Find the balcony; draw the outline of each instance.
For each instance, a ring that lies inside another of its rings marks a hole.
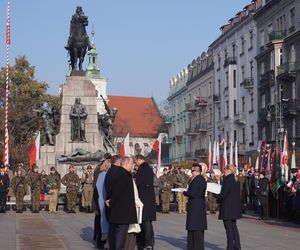
[[[195,158],[204,158],[208,156],[207,149],[201,148],[203,149],[199,149],[195,150]]]
[[[196,127],[196,128],[198,131],[203,133],[204,131],[204,133],[208,131],[208,124],[204,123],[202,123],[197,126]]]
[[[241,113],[236,113],[238,114],[235,114],[234,118],[234,122],[238,124],[239,125],[245,125],[246,123],[246,119],[245,114]]]
[[[260,75],[259,82],[259,88],[264,88],[266,87],[271,83],[275,81],[275,77],[274,70],[270,70],[264,73],[265,74]]]
[[[185,129],[185,134],[189,136],[195,136],[199,134],[200,133],[197,127],[193,128],[188,127],[188,128]]]
[[[277,78],[280,79],[284,80],[295,79],[297,75],[298,72],[300,72],[300,62],[287,62],[277,67],[278,71],[278,73]]]
[[[299,102],[299,100],[297,99],[293,99],[289,101],[288,100],[287,106],[284,108],[283,113],[284,116],[297,116],[297,113],[300,107]]]
[[[225,121],[223,120],[219,120],[218,122],[217,120],[217,125],[219,130],[223,130],[225,125]]]
[[[194,106],[196,105],[190,103],[186,103],[185,106],[185,111],[188,112],[195,112],[197,109],[198,108]]]
[[[237,64],[237,58],[235,57],[229,57],[225,59],[224,64],[224,68],[230,65],[234,65]]]
[[[194,106],[196,107],[207,106],[208,104],[208,99],[205,97],[198,97],[195,101]]]
[[[253,89],[254,85],[254,81],[252,77],[248,77],[247,79],[246,77],[242,83],[244,86],[244,88],[249,90]]]
[[[269,33],[269,40],[270,42],[276,40],[280,40],[284,39],[287,35],[287,31],[285,30],[276,30],[278,31],[273,31]]]
[[[192,152],[186,152],[185,155],[186,160],[187,159],[191,159],[192,157]]]
[[[267,118],[268,112],[266,109],[267,108],[262,108],[264,109],[260,109],[259,116],[259,122],[261,123],[265,123],[267,122]],[[271,109],[273,109],[272,107]],[[272,106],[273,108],[273,105]]]
[[[214,103],[219,104],[221,102],[221,98],[220,95],[213,95],[213,99]]]

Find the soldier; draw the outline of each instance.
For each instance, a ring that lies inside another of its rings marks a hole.
[[[56,171],[55,167],[51,167],[50,172],[51,173],[47,176],[46,185],[49,196],[50,194],[49,203],[49,213],[56,213],[58,197],[58,194],[60,190],[61,186],[61,182],[60,175],[57,174]]]
[[[17,170],[17,175],[12,179],[11,186],[13,190],[14,194],[16,198],[16,213],[22,213],[23,211],[23,201],[27,188],[27,182],[24,176],[22,176],[22,170],[20,169]]]
[[[14,176],[14,173],[9,165],[6,165],[6,174],[7,172],[9,179],[10,184]],[[9,186],[9,188],[7,196],[7,201],[10,202],[10,199],[13,195],[14,197],[14,193],[13,190],[11,186]]]
[[[62,179],[61,183],[67,187],[66,192],[68,213],[75,213],[76,205],[77,194],[79,190],[80,186],[80,179],[76,173],[75,174],[75,169],[73,165],[70,165],[69,168],[69,173],[66,174]]]
[[[174,177],[174,183],[176,188],[187,188],[188,184],[188,179],[189,179],[183,168],[179,167],[177,172]],[[184,213],[185,215],[186,211],[186,198],[183,194],[183,192],[177,192],[178,211],[179,214]]]
[[[82,207],[84,207],[87,213],[91,213],[92,212],[91,210],[93,194],[93,175],[92,166],[88,164],[87,171],[83,173],[81,180],[82,185],[83,183],[82,201]]]
[[[245,213],[246,209],[247,199],[247,178],[243,170],[243,168],[239,168],[239,173],[237,177],[238,180],[240,184],[240,195],[241,205],[242,213]]]
[[[158,182],[161,192],[162,208],[162,213],[169,213],[170,207],[170,202],[171,190],[173,186],[173,180],[171,176],[170,177],[169,172],[167,168],[164,168],[163,173],[163,175],[159,177]]]
[[[214,214],[216,213],[217,205],[217,200],[212,192],[207,192],[208,200],[208,208],[210,212],[210,214]],[[212,170],[214,169],[210,170],[210,176],[208,180],[208,182],[217,183],[217,179],[216,179],[214,170]]]
[[[8,174],[5,173],[5,168],[1,166],[0,167],[0,213],[5,213],[6,211],[6,205],[7,195],[9,188],[9,179]]]
[[[27,182],[31,189],[31,195],[32,209],[32,213],[39,213],[40,207],[40,198],[42,186],[43,185],[42,180],[42,176],[39,172],[38,174],[38,166],[34,164],[32,167],[33,171],[28,177],[28,178]]]

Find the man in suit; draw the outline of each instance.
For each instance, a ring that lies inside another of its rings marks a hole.
[[[236,223],[236,220],[242,218],[242,213],[240,203],[240,185],[235,176],[236,170],[233,165],[228,165],[225,169],[225,176],[220,194],[217,197],[220,204],[219,213],[219,219],[222,220],[226,231],[227,241],[227,250],[240,250],[241,248],[239,233]]]
[[[187,211],[186,226],[186,230],[188,231],[187,242],[187,250],[204,250],[204,231],[207,230],[206,205],[205,196],[206,188],[207,184],[204,178],[201,174],[203,168],[195,162],[192,167],[192,179],[189,186],[188,190],[183,193],[184,195],[188,197]]]
[[[119,167],[114,174],[114,181],[112,182],[110,199],[105,202],[111,208],[109,222],[110,222],[109,235],[109,242],[111,250],[120,250],[124,249],[126,239],[128,231],[129,224],[133,224],[137,223],[137,216],[135,204],[133,183],[131,174],[133,167],[133,163],[132,159],[128,157],[124,157],[122,161],[122,167]]]
[[[143,209],[142,216],[141,232],[137,236],[137,243],[138,249],[153,249],[154,241],[154,233],[153,229],[152,222],[156,220],[156,216],[155,195],[153,182],[154,178],[154,174],[152,168],[146,163],[143,155],[135,155],[135,162],[138,168],[136,175],[136,183],[140,199],[144,205]]]

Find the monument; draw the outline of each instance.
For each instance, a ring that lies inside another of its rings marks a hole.
[[[70,56],[70,71],[67,76],[65,82],[60,86],[61,106],[59,124],[57,129],[46,126],[45,133],[47,141],[40,149],[40,158],[36,163],[49,174],[49,169],[54,166],[62,176],[66,173],[70,164],[76,166],[79,177],[81,170],[89,164],[95,167],[99,163],[106,152],[112,153],[115,151],[110,130],[116,113],[115,109],[111,110],[107,109],[106,85],[107,83],[106,79],[100,77],[100,70],[96,63],[97,57],[97,53],[94,41],[94,32],[92,32],[92,45],[86,32],[86,27],[88,24],[88,18],[84,13],[81,7],[76,7],[76,13],[72,16],[68,41],[65,47],[69,52]],[[110,121],[109,134],[99,122],[99,117],[109,117]],[[88,50],[89,62],[86,72],[83,69],[84,56]],[[51,116],[47,115],[49,119],[44,120],[49,123]],[[41,109],[38,113],[47,112]]]

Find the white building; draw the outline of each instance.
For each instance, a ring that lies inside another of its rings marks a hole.
[[[227,142],[227,147],[231,141],[233,143],[237,141],[240,155],[251,154],[256,148],[258,138],[257,123],[257,74],[255,57],[257,52],[256,39],[257,32],[253,17],[256,7],[254,3],[248,5],[234,17],[229,20],[229,23],[221,27],[222,33],[210,46],[213,52],[214,64],[214,84],[213,88],[214,96],[214,112],[215,128],[214,139],[220,141],[224,138]]]

